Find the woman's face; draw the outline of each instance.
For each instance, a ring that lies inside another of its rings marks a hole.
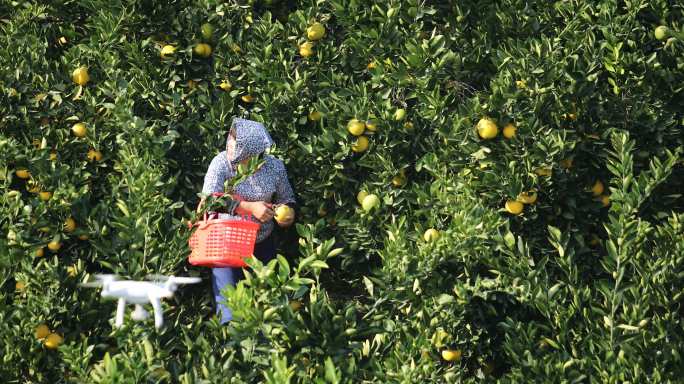
[[[227,157],[229,161],[235,158],[236,140],[235,130],[233,129],[229,132],[229,137],[227,145]]]
[[[231,129],[227,145],[227,157],[229,161],[232,161],[236,156],[235,152],[236,148],[236,138],[235,129]],[[247,158],[239,162],[244,165],[248,164],[249,158]]]

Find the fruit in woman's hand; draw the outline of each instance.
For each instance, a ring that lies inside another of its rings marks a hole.
[[[49,327],[45,324],[41,324],[36,327],[34,334],[37,339],[43,339],[47,337],[50,333]]]
[[[310,40],[314,41],[319,40],[323,38],[326,32],[325,28],[321,23],[317,22],[307,28],[306,32],[307,34],[307,38]]]
[[[603,183],[599,180],[597,180],[593,185],[591,188],[591,191],[594,196],[599,196],[603,193],[605,188],[604,187]]]
[[[425,230],[423,237],[426,242],[430,242],[434,241],[438,239],[440,235],[439,231],[433,228],[432,228]]]
[[[359,136],[363,134],[365,129],[365,123],[356,119],[352,119],[347,123],[347,128],[350,133],[355,136]]]
[[[86,136],[87,130],[87,128],[85,124],[80,122],[75,124],[74,124],[71,129],[72,133],[77,137],[81,138]]]
[[[496,137],[498,133],[498,128],[496,123],[492,120],[488,118],[483,118],[479,120],[476,127],[478,134],[482,139],[492,139]]]
[[[373,194],[367,194],[369,195],[365,196],[361,204],[364,211],[368,212],[372,210],[374,208],[378,207],[380,203],[380,201],[377,195]]]
[[[45,339],[44,343],[45,345],[48,349],[56,349],[62,344],[63,340],[63,338],[58,334],[54,333],[50,333]]]
[[[82,86],[88,83],[90,79],[87,67],[83,66],[82,67],[76,68],[72,73],[72,78],[73,82],[77,84]]]
[[[515,125],[512,123],[508,123],[503,129],[503,136],[508,139],[515,137],[517,129]]]
[[[505,210],[510,213],[514,215],[518,215],[522,213],[524,207],[523,203],[520,202],[515,200],[508,200],[505,204]]]
[[[525,192],[522,192],[518,195],[516,200],[521,202],[524,204],[533,204],[536,202],[537,198],[537,192],[533,190]]]
[[[283,226],[285,222],[292,220],[294,217],[294,210],[290,207],[286,205],[281,205],[276,208],[274,218],[279,225]]]
[[[193,50],[195,54],[199,56],[204,58],[208,58],[212,53],[212,47],[208,44],[204,43],[200,43],[195,46]]]
[[[352,151],[356,153],[360,153],[365,152],[368,148],[369,144],[369,140],[366,136],[360,135],[362,136],[358,136],[358,137],[352,145]]]
[[[446,361],[451,362],[457,361],[461,359],[462,353],[460,350],[443,350],[441,353],[442,358]]]
[[[165,59],[175,54],[176,49],[177,48],[171,45],[166,45],[162,47],[160,54],[161,58]]]

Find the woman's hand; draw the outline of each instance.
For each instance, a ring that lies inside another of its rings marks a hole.
[[[240,207],[252,213],[256,218],[262,222],[267,222],[273,218],[274,212],[270,204],[263,201],[250,202],[242,201],[240,203]]]

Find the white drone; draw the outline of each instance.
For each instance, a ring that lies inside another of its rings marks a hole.
[[[105,298],[118,298],[118,305],[115,323],[115,327],[121,327],[123,324],[125,307],[127,303],[135,304],[135,309],[131,314],[131,318],[136,321],[141,321],[149,318],[149,313],[143,308],[142,304],[151,303],[154,310],[155,327],[160,328],[163,324],[163,315],[161,305],[161,298],[169,298],[173,296],[178,284],[190,284],[199,283],[202,279],[195,277],[183,277],[154,275],[147,277],[157,281],[145,281],[117,280],[117,275],[105,274],[99,274],[94,276],[97,281],[88,283],[81,284],[81,286],[88,287],[102,287],[101,295]]]

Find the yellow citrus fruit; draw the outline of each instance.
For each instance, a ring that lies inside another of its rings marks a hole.
[[[369,120],[365,122],[365,127],[368,131],[372,132],[376,132],[377,130],[377,124],[376,122],[372,120]]]
[[[42,339],[47,337],[50,333],[49,327],[45,324],[41,324],[36,327],[34,334],[37,339]]]
[[[551,176],[552,174],[552,168],[548,167],[540,167],[534,170],[535,173],[540,176]]]
[[[97,161],[97,162],[101,161],[103,156],[101,152],[97,150],[91,149],[90,149],[87,154],[87,157],[89,161]]]
[[[561,168],[565,169],[569,169],[572,168],[573,164],[573,159],[569,158],[568,158],[560,160],[560,164]]]
[[[20,170],[16,170],[15,173],[20,179],[29,179],[31,175],[29,171],[25,169],[18,169]]]
[[[352,151],[356,153],[361,153],[365,152],[368,148],[369,144],[369,140],[366,136],[360,135],[362,136],[358,136],[354,143],[352,145]]]
[[[533,190],[525,192],[521,192],[518,196],[516,200],[523,203],[524,204],[533,204],[536,202],[537,198],[537,192]]]
[[[17,281],[15,284],[15,290],[18,291],[23,291],[25,289],[26,285],[23,281]]]
[[[401,121],[405,119],[406,115],[406,110],[402,108],[398,108],[394,113],[394,117],[395,121]]]
[[[53,240],[48,243],[48,249],[52,251],[52,252],[56,252],[61,248],[62,244],[58,241]]]
[[[73,134],[77,137],[81,138],[86,136],[87,130],[87,126],[83,123],[77,123],[72,126],[71,130]]]
[[[306,32],[307,34],[307,38],[310,40],[314,41],[322,39],[324,36],[326,31],[324,26],[320,23],[316,22],[307,28]]]
[[[347,128],[350,133],[355,136],[359,136],[363,134],[365,129],[365,123],[356,119],[352,119],[347,123]]]
[[[523,89],[527,88],[527,84],[526,80],[517,80],[515,83],[517,88],[522,89]]]
[[[212,48],[209,44],[205,43],[200,43],[195,46],[193,50],[195,54],[199,56],[204,58],[208,58],[212,53]]]
[[[657,40],[665,40],[669,35],[669,28],[665,26],[658,26],[654,31],[654,35]]]
[[[599,180],[597,180],[591,188],[591,191],[594,196],[600,196],[604,191],[604,187],[603,183]]]
[[[77,225],[75,220],[71,217],[67,218],[64,224],[64,230],[69,233],[74,231],[75,230]]]
[[[302,306],[302,303],[298,300],[291,300],[289,303],[290,308],[295,312],[299,310]]]
[[[90,237],[86,234],[82,234],[77,237],[81,240],[88,240],[89,238]]]
[[[52,197],[52,192],[46,191],[43,191],[39,192],[39,198],[43,201],[49,201]]]
[[[367,194],[369,195],[365,196],[361,204],[364,211],[368,212],[379,205],[380,201],[377,195],[373,194]]]
[[[47,233],[51,232],[51,230],[49,226],[44,226],[40,228],[39,227],[39,231],[44,232],[42,233]]]
[[[407,181],[405,177],[406,176],[399,175],[397,175],[392,178],[392,185],[395,187],[399,187],[403,186],[406,182]]]
[[[175,53],[176,49],[177,48],[171,45],[166,45],[162,47],[160,54],[161,58],[167,58],[171,56]]]
[[[479,136],[483,139],[492,139],[496,137],[498,133],[498,128],[496,123],[492,120],[488,118],[481,118],[477,124],[477,131]]]
[[[430,242],[434,241],[438,239],[440,235],[439,231],[433,228],[432,228],[425,230],[423,237],[426,242]]]
[[[412,131],[414,128],[414,124],[411,122],[407,122],[404,124],[404,128],[410,131]]]
[[[232,89],[232,85],[229,80],[224,80],[219,84],[219,88],[223,89],[222,90],[227,92],[231,90]]]
[[[366,68],[369,70],[376,68],[377,65],[375,61],[372,61],[368,63]]]
[[[362,204],[366,196],[368,196],[369,193],[366,191],[359,191],[356,197],[359,204]]]
[[[508,200],[505,204],[505,210],[510,213],[514,215],[518,215],[522,213],[524,207],[523,203],[520,202],[515,200]]]
[[[303,42],[299,47],[299,54],[303,57],[309,57],[313,55],[313,43],[309,42]]]
[[[608,207],[610,204],[610,199],[609,195],[601,195],[597,197],[596,196],[596,200],[600,202],[604,207]]]
[[[73,82],[77,84],[82,86],[88,83],[90,79],[87,67],[83,66],[82,67],[76,68],[72,73],[72,78]]]
[[[508,123],[503,129],[503,136],[508,139],[509,139],[513,138],[516,134],[517,129],[515,125],[512,123]]]
[[[38,248],[35,252],[35,257],[43,257],[44,255],[44,250],[41,246],[41,248]]]
[[[78,271],[77,272],[77,267],[74,265],[72,265],[67,267],[67,275],[70,277],[74,277],[76,276]]]
[[[461,359],[462,353],[460,350],[443,350],[441,353],[442,358],[446,361],[452,362],[457,361]]]
[[[322,113],[318,111],[313,111],[309,113],[308,118],[309,120],[314,121],[319,121],[322,117]]]
[[[241,96],[241,100],[246,103],[252,103],[254,101],[254,97],[252,95],[249,94]]]
[[[290,207],[286,205],[281,205],[276,208],[274,217],[276,221],[280,224],[284,222],[285,221],[292,219],[294,216],[294,210]]]
[[[50,161],[56,161],[57,159],[57,155],[56,151],[51,151],[49,157]]]
[[[55,349],[59,347],[62,343],[63,342],[63,338],[58,334],[54,333],[50,333],[46,338],[44,342],[45,346],[50,349]]]

